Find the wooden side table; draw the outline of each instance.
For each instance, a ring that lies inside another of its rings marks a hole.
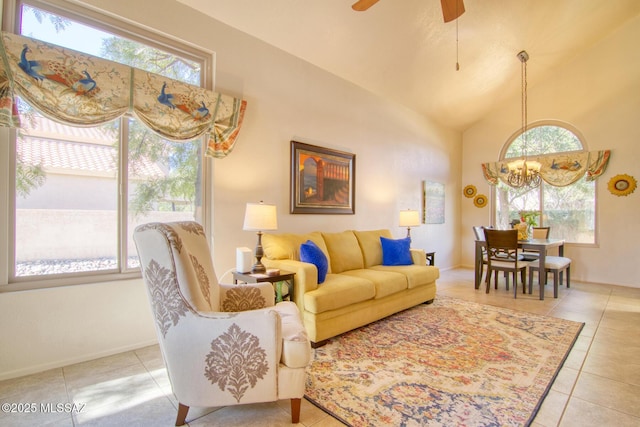
[[[250,283],[269,282],[273,285],[276,298],[276,302],[284,300],[293,301],[294,283],[294,279],[295,273],[281,270],[279,274],[273,275],[263,274],[241,273],[234,271],[232,272],[234,284],[239,283],[237,282]],[[278,282],[286,282],[287,286],[287,294],[280,292],[282,298],[278,300]]]
[[[426,257],[427,265],[434,266],[435,264],[435,252],[426,252]]]

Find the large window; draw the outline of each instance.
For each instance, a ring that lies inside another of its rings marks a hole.
[[[173,142],[162,138],[130,116],[96,127],[75,127],[63,125],[43,116],[24,101],[18,103],[22,126],[16,133],[14,141],[14,199],[13,220],[15,224],[9,280],[17,282],[57,279],[61,284],[71,276],[96,276],[137,274],[138,259],[131,235],[138,224],[156,221],[195,220],[203,223],[204,174],[203,169],[203,141]],[[206,54],[172,43],[158,43],[147,33],[144,38],[130,28],[106,25],[103,20],[92,20],[84,14],[50,7],[37,1],[17,1],[15,32],[24,35],[199,86],[205,85],[205,74],[211,60]]]
[[[550,237],[563,239],[571,243],[593,244],[596,240],[595,226],[596,198],[595,181],[587,181],[584,177],[572,184],[564,187],[551,186],[543,181],[539,188],[531,189],[515,189],[508,186],[501,181],[495,187],[495,222],[497,227],[503,229],[510,228],[511,221],[519,219],[523,216],[529,218],[539,226],[550,226]],[[586,150],[585,146],[576,134],[566,126],[554,123],[534,125],[527,130],[527,154],[532,156]],[[522,156],[523,138],[521,133],[506,143],[503,158],[505,159]]]

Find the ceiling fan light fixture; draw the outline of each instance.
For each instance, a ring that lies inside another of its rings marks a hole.
[[[465,11],[463,0],[441,0],[441,5],[444,21],[446,23],[455,20],[462,15]]]

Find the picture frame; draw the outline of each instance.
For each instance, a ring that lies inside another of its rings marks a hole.
[[[443,224],[445,221],[445,187],[443,183],[428,181],[423,181],[423,192],[422,196],[423,208],[423,215],[422,222],[425,224]]]
[[[355,154],[322,147],[291,140],[291,174],[290,197],[290,213],[295,214],[355,214]]]

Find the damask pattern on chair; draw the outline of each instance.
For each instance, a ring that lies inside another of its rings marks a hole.
[[[204,230],[201,224],[195,222],[189,221],[186,221],[182,222],[178,222],[179,226],[184,230],[192,234],[194,234],[198,236],[205,236]]]
[[[189,309],[185,303],[178,290],[175,273],[163,267],[154,260],[153,259],[145,270],[145,274],[148,279],[152,305],[158,327],[165,338],[170,327],[177,325],[181,317],[185,316]]]
[[[234,324],[223,334],[211,342],[211,352],[206,356],[204,376],[213,384],[217,384],[220,390],[228,392],[239,402],[249,387],[254,388],[259,379],[263,379],[269,369],[266,357],[266,352],[260,345],[259,339],[250,333],[241,330],[238,324]]]
[[[197,275],[198,284],[203,296],[211,307],[210,300],[210,284],[209,279],[206,272],[202,266],[198,261],[197,257],[190,254],[188,254],[194,269]]]
[[[222,310],[225,312],[236,312],[259,309],[267,306],[266,301],[261,293],[257,288],[245,286],[237,286],[227,291],[225,299],[222,302]]]

